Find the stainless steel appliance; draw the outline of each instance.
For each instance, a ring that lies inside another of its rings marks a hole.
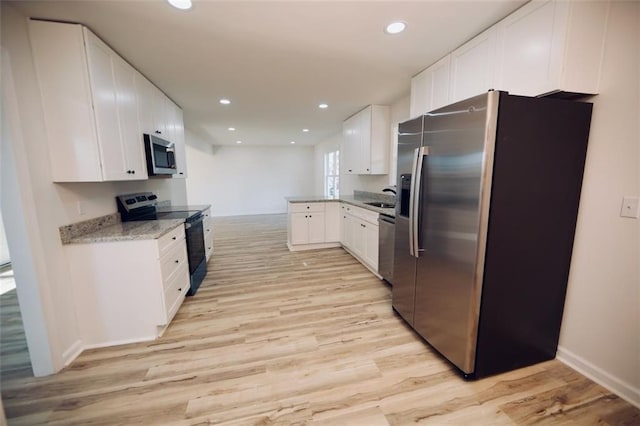
[[[148,176],[170,175],[175,174],[177,170],[175,155],[175,149],[174,144],[154,135],[146,134],[143,135],[147,164]]]
[[[592,104],[556,99],[512,96],[504,92],[492,92],[450,105],[399,125],[398,158],[398,199],[396,205],[396,228],[393,297],[393,307],[426,341],[459,369],[466,378],[475,378],[510,370],[554,358],[556,353],[572,250],[591,115]]]
[[[378,270],[383,279],[385,279],[388,283],[393,284],[393,271],[394,251],[395,229],[395,218],[384,214],[380,214],[378,219],[379,227],[379,233]]]
[[[157,196],[149,191],[140,193],[121,195],[116,197],[118,208],[123,222],[135,221],[171,219],[183,219],[185,223],[185,231],[190,278],[190,289],[186,296],[193,296],[197,291],[206,274],[206,263],[203,222],[204,218],[201,209],[184,206],[173,208],[169,207],[157,208]]]

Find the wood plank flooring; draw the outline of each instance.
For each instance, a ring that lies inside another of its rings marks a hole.
[[[340,248],[292,253],[286,249],[286,217],[282,215],[215,218],[214,256],[209,263],[208,275],[195,297],[188,298],[163,336],[154,342],[84,351],[71,365],[52,377],[32,378],[19,365],[2,373],[1,388],[5,410],[10,424],[165,424],[188,425],[221,424],[237,425],[292,424],[360,425],[449,424],[509,425],[514,424],[640,424],[640,411],[557,361],[553,361],[473,382],[465,382],[391,311],[390,289]],[[12,351],[2,349],[2,363]]]

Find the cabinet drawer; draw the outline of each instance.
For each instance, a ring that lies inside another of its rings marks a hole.
[[[179,268],[177,272],[168,283],[164,290],[164,305],[166,317],[165,325],[170,322],[180,306],[189,288],[189,277],[187,264],[186,264]]]
[[[186,246],[183,239],[180,244],[175,245],[172,249],[163,256],[160,261],[161,273],[164,285],[166,287],[173,277],[177,270],[183,266],[188,264]]]
[[[378,219],[379,213],[369,210],[355,206],[347,204],[343,204],[343,213],[349,214],[372,224],[377,225],[377,221]]]
[[[184,243],[180,242],[185,239],[185,232],[184,225],[180,225],[168,233],[164,235],[158,239],[158,243],[159,257],[163,257],[166,253],[173,249],[176,245],[180,245]]]
[[[324,202],[314,202],[312,203],[289,203],[289,211],[293,213],[314,212],[324,212]]]

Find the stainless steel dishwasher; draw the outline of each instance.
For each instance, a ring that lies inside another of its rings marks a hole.
[[[380,213],[378,220],[379,224],[379,250],[378,269],[381,276],[389,283],[393,285],[394,246],[395,238],[395,218]]]

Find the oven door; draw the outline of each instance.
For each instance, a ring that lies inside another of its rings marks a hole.
[[[190,218],[185,224],[188,259],[191,287],[187,295],[190,296],[195,294],[206,274],[205,247],[203,222],[204,216],[200,214],[195,217]]]

